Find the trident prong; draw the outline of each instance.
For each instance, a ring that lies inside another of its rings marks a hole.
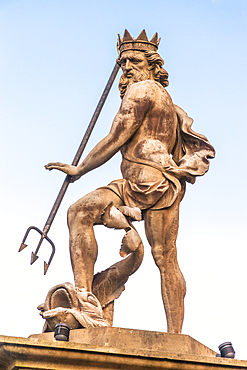
[[[31,261],[30,263],[31,265],[39,258],[37,254],[44,239],[47,240],[52,247],[52,252],[48,262],[47,264],[44,260],[44,275],[46,275],[48,269],[53,257],[55,253],[55,246],[51,239],[47,237],[46,232],[47,234],[47,228],[43,228],[45,229],[42,231],[36,227],[32,226],[27,229],[27,230],[24,237],[18,252],[20,252],[25,248],[27,247],[27,243],[26,245],[25,242],[29,233],[32,229],[38,232],[41,236],[37,247],[35,251],[31,253]]]

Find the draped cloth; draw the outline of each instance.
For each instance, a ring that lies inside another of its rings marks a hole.
[[[156,210],[170,207],[185,190],[185,181],[189,182],[193,184],[195,181],[195,177],[204,175],[209,170],[209,159],[215,157],[215,150],[209,142],[206,137],[193,131],[191,128],[193,121],[180,107],[174,105],[177,115],[178,121],[176,142],[172,152],[174,165],[164,167],[151,161],[134,157],[126,152],[124,155],[124,159],[130,162],[138,163],[142,165],[146,165],[157,169],[161,171],[164,178],[159,181],[151,183],[134,183],[126,179],[116,180],[110,183],[106,188],[111,190],[119,196],[127,206],[135,206],[143,210],[148,209]]]

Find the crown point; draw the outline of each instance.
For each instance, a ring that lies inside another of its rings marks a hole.
[[[157,47],[159,45],[161,38],[159,38],[157,42]]]
[[[146,50],[153,51],[157,51],[160,39],[157,42],[158,36],[156,32],[151,41],[148,41],[146,33],[147,32],[143,29],[139,36],[135,39],[131,36],[127,29],[125,29],[124,35],[122,39],[120,35],[118,35],[117,48],[119,54],[120,56],[123,51],[134,50],[144,51]]]
[[[127,30],[126,28],[125,30],[124,37],[123,38],[123,42],[131,41],[135,41],[134,40],[130,34]]]
[[[138,40],[139,42],[139,40],[148,42],[148,39],[145,31],[143,28],[143,30],[137,38],[136,40]]]
[[[156,32],[152,39],[149,41],[152,43],[157,44],[158,36],[157,32]]]

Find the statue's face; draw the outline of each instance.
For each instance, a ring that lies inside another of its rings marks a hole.
[[[148,70],[149,65],[146,58],[144,53],[140,51],[134,51],[130,50],[128,51],[124,51],[121,56],[120,61],[121,67],[123,71],[124,76],[131,79],[140,73],[149,73],[149,68]]]

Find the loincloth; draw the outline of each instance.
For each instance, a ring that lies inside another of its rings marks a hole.
[[[170,174],[166,174],[157,164],[151,165],[145,161],[137,161],[141,164],[147,165],[159,169],[162,173],[164,178],[156,182],[148,183],[134,183],[130,181],[125,179],[121,179],[113,181],[105,187],[101,187],[108,189],[112,191],[121,198],[125,205],[133,207],[137,207],[143,210],[148,209],[157,210],[167,208],[173,205],[176,200],[181,194],[181,184],[179,180]],[[125,156],[124,158],[129,161],[134,161],[130,156]],[[137,162],[135,158],[135,164]]]

